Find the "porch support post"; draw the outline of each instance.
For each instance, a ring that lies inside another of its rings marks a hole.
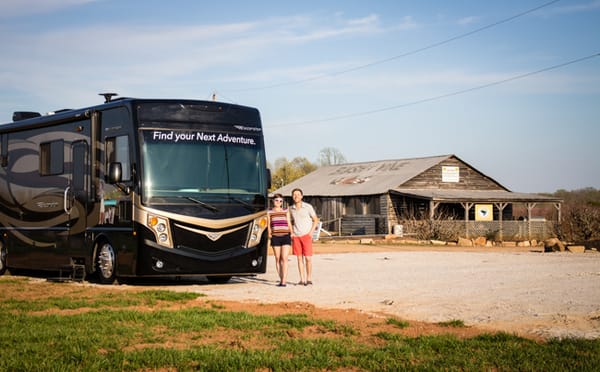
[[[469,218],[469,211],[474,204],[475,203],[464,202],[460,204],[463,206],[465,213],[464,217],[465,223],[465,234],[466,234],[465,238],[469,238],[469,228],[468,224]]]
[[[509,203],[505,202],[506,203],[494,203],[499,212],[499,237],[500,241],[503,241],[503,211]]]
[[[429,215],[430,220],[433,220],[435,216],[435,211],[440,204],[440,202],[436,202],[432,200],[430,202],[430,217]]]
[[[528,217],[527,221],[528,223],[528,239],[531,240],[531,232],[532,228],[531,227],[531,223],[532,211],[535,207],[537,203],[527,203]]]
[[[558,214],[557,217],[558,223],[560,224],[562,220],[561,211],[562,207],[562,203],[555,203],[554,206],[556,209]]]

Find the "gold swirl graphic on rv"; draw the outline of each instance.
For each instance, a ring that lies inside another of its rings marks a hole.
[[[15,229],[11,231],[12,235],[21,241],[28,245],[36,247],[47,248],[56,248],[56,243],[47,243],[36,241],[27,237],[24,235],[19,231]]]

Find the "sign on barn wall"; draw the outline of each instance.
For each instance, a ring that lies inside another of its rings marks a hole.
[[[475,207],[475,220],[478,221],[492,221],[493,219],[493,205],[491,204],[476,204]]]
[[[457,166],[442,166],[442,182],[459,182],[459,167]]]

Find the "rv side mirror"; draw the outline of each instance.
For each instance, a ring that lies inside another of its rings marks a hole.
[[[266,170],[267,178],[267,189],[270,189],[272,186],[272,178],[271,171],[268,167]]]
[[[112,184],[120,183],[122,179],[122,166],[120,162],[112,162],[109,164],[108,177],[108,181],[111,185]]]

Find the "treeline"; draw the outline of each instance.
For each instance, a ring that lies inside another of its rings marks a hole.
[[[596,189],[592,187],[585,188],[569,191],[562,189],[558,190],[552,194],[542,194],[560,198],[564,200],[565,204],[584,204],[596,207],[600,207],[600,189]]]
[[[346,163],[346,158],[338,149],[330,147],[320,149],[318,162],[314,163],[304,157],[296,157],[290,160],[284,157],[279,158],[275,160],[274,164],[268,162],[267,166],[271,169],[272,175],[272,186],[270,192],[292,182],[315,170],[320,166],[340,164]]]

